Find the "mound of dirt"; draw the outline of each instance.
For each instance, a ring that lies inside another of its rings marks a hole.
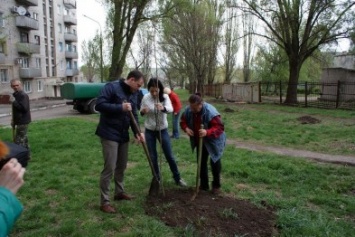
[[[158,197],[147,197],[145,208],[147,215],[154,216],[158,218],[167,225],[173,227],[178,227],[193,232],[195,236],[266,236],[273,236],[278,233],[275,228],[276,216],[271,208],[264,204],[265,208],[260,208],[245,200],[240,200],[229,197],[225,195],[214,195],[210,192],[200,191],[197,196],[193,201],[191,199],[195,191],[191,189],[177,189],[165,190],[165,196],[161,195]]]
[[[224,112],[230,112],[228,113],[235,112],[234,110],[228,107],[224,109]]]
[[[310,116],[303,116],[296,119],[302,123],[300,124],[314,124],[322,122],[320,120]]]

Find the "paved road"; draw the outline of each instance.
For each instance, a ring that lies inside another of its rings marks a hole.
[[[60,105],[55,105],[44,107],[36,108],[35,107],[33,111],[31,111],[31,116],[33,121],[40,120],[50,119],[62,117],[83,116],[85,116],[72,109],[72,106],[62,104]],[[11,125],[11,115],[9,114],[2,114],[4,115],[0,117],[0,126],[6,126],[6,127]]]

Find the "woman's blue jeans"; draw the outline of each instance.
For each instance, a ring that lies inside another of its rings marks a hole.
[[[159,132],[160,131],[155,131],[147,129],[145,129],[145,138],[150,157],[152,161],[155,171],[160,181],[160,172],[158,162],[157,144],[156,141],[160,141],[160,134],[158,133],[161,133],[161,137],[162,141],[161,143],[163,152],[168,163],[174,179],[176,183],[178,183],[180,179],[180,174],[178,170],[176,162],[172,152],[171,144],[169,134],[167,129],[164,129]]]

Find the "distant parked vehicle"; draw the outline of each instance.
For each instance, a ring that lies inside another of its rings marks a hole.
[[[69,105],[73,105],[73,109],[81,113],[98,113],[95,109],[96,103],[96,99],[99,94],[101,89],[104,87],[105,83],[74,83],[68,82],[70,83],[64,83],[61,87],[61,96],[65,99],[72,100],[65,103]]]
[[[97,96],[99,95],[100,91],[106,83],[75,83],[70,82],[64,83],[61,87],[61,96],[65,99],[72,100],[65,103],[69,105],[73,105],[73,109],[81,113],[85,113],[89,114],[98,113],[95,109]],[[147,89],[141,88],[141,95],[148,93]]]

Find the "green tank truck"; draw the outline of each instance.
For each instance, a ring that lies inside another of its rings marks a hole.
[[[70,83],[64,83],[61,87],[61,95],[63,99],[72,100],[65,103],[69,105],[73,105],[73,109],[81,113],[98,113],[95,109],[96,102],[96,98],[99,94],[101,89],[104,87],[105,83],[74,83],[68,82]]]
[[[61,87],[61,97],[70,101],[65,103],[69,105],[73,105],[73,109],[81,113],[98,113],[95,109],[96,103],[96,99],[99,94],[101,89],[103,88],[106,83],[74,83],[68,82],[70,83],[64,83]],[[144,88],[140,88],[139,103],[138,108],[140,108],[140,102],[142,98],[148,91],[148,90]]]

